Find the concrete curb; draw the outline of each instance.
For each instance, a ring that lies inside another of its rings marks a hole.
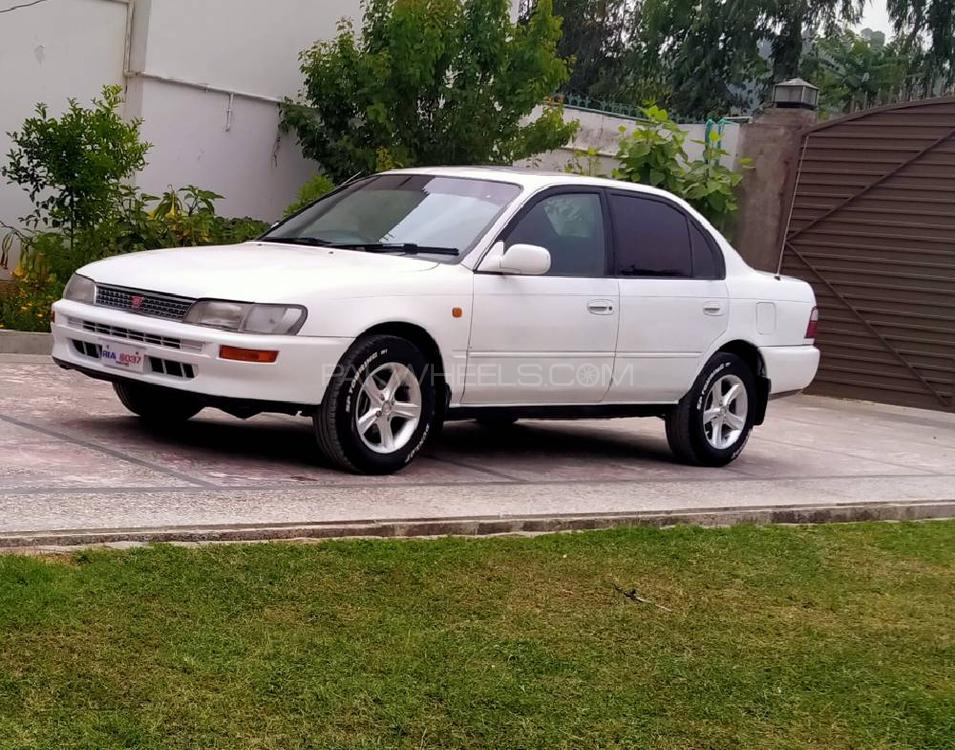
[[[53,341],[52,334],[41,332],[28,332],[8,330],[0,330],[0,354],[16,354],[49,355],[52,351]]]
[[[435,519],[430,518],[318,523],[311,524],[241,525],[7,532],[0,534],[0,550],[13,551],[66,548],[89,545],[170,542],[238,542],[280,540],[314,540],[359,537],[398,538],[457,535],[468,536],[551,533],[637,526],[662,527],[687,524],[712,527],[742,524],[803,524],[875,521],[908,521],[955,518],[955,500],[939,501],[909,501],[739,508],[719,508],[678,511],[650,511],[621,514],[561,515]]]

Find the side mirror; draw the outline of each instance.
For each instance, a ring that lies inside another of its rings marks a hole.
[[[501,254],[492,251],[481,265],[480,270],[519,275],[542,275],[547,273],[551,265],[551,257],[549,251],[543,247],[535,245],[518,243],[512,246]]]

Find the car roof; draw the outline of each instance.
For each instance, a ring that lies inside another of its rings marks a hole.
[[[526,189],[535,190],[548,187],[566,185],[583,185],[608,187],[663,196],[681,203],[680,199],[666,191],[645,185],[599,177],[588,176],[556,171],[545,171],[519,167],[497,166],[437,166],[390,170],[385,174],[422,174],[470,179],[496,180],[517,184]]]

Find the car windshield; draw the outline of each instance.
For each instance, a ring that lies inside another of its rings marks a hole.
[[[405,253],[423,255],[444,262],[455,262],[474,246],[504,209],[520,192],[518,185],[494,181],[419,174],[386,174],[361,180],[319,201],[276,227],[261,239],[268,241],[342,247],[361,251]]]

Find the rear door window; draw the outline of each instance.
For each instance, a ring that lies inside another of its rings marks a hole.
[[[722,256],[714,240],[708,235],[695,222],[689,221],[692,252],[693,277],[700,279],[721,279],[725,274]]]
[[[666,201],[644,196],[613,193],[610,198],[615,249],[615,275],[622,276],[680,278],[693,278],[693,252],[691,244],[689,223],[685,214],[676,207]]]

